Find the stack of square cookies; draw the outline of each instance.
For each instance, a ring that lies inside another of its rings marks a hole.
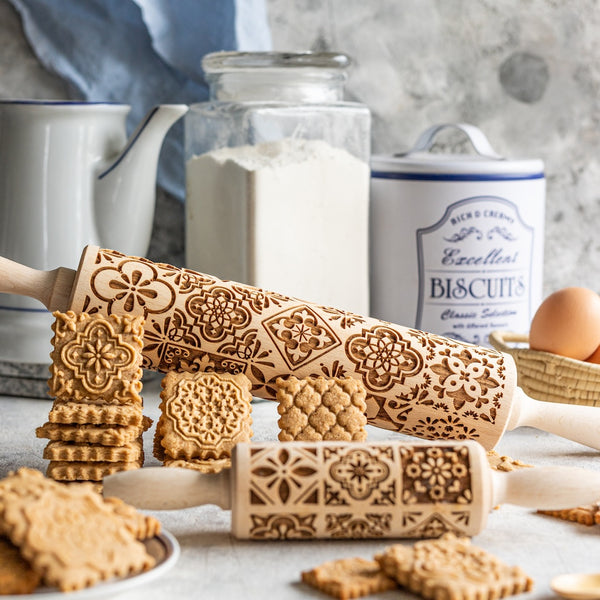
[[[185,373],[170,372],[163,378],[160,405],[161,415],[157,424],[154,442],[154,456],[166,466],[187,467],[206,473],[215,473],[231,466],[231,451],[237,443],[250,441],[252,435],[251,400],[251,382],[244,374],[220,374],[211,372]]]
[[[36,436],[50,440],[44,451],[44,458],[50,460],[47,473],[53,479],[65,481],[101,481],[104,476],[118,471],[140,468],[144,462],[142,433],[150,427],[152,421],[142,415],[143,402],[140,394],[142,382],[143,317],[107,316],[56,312],[53,332],[49,388],[54,399],[48,422],[36,429]]]

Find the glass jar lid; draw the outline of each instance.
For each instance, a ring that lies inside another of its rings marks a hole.
[[[295,53],[273,52],[218,52],[207,54],[201,62],[209,88],[211,100],[235,102],[255,102],[274,101],[298,103],[331,103],[343,101],[343,89],[347,76],[346,70],[351,61],[348,56],[338,53],[319,53],[307,52]]]
[[[276,52],[232,52],[224,51],[207,54],[202,61],[202,67],[205,73],[215,73],[219,72],[262,69],[283,69],[312,68],[336,71],[342,71],[348,68],[352,62],[347,55],[338,53],[318,52],[302,52],[298,53]]]

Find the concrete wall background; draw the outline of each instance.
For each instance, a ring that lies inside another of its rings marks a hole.
[[[348,98],[368,104],[373,114],[373,152],[380,153],[409,148],[420,132],[433,123],[466,121],[480,126],[499,153],[511,158],[542,158],[546,164],[547,190],[545,293],[567,285],[583,285],[600,291],[600,93],[600,11],[595,0],[578,0],[569,4],[555,0],[385,0],[267,0],[275,50],[328,50],[348,53],[355,61],[347,87]],[[45,71],[38,63],[22,33],[19,17],[5,0],[0,0],[0,97],[67,98],[67,91],[61,80]],[[183,264],[181,205],[164,194],[159,194],[151,257]],[[464,146],[462,139],[450,135],[443,143],[451,149]]]

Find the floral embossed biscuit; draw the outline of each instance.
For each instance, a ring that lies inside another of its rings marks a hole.
[[[185,459],[218,459],[231,456],[231,452],[236,443],[249,441],[252,435],[251,400],[251,384],[248,378],[242,374],[215,373],[211,372],[187,373],[170,372],[162,379],[161,404],[161,415],[157,425],[154,449],[158,458]]]
[[[302,581],[325,593],[343,600],[348,600],[397,588],[396,581],[384,574],[377,562],[356,557],[327,562],[309,571],[302,572]]]
[[[494,556],[482,549],[472,545],[467,537],[458,537],[451,533],[447,533],[439,539],[418,542],[412,546],[396,545],[389,547],[381,554],[375,556],[383,571],[404,587],[426,599],[465,600],[491,600],[532,590],[533,582],[520,567],[507,565]]]
[[[279,378],[276,383],[277,387],[278,412],[281,416],[278,422],[281,431],[278,436],[280,441],[334,441],[365,441],[367,436],[365,428],[366,422],[366,391],[361,381],[350,378],[341,378],[309,377],[302,379],[291,376],[286,379]]]
[[[51,377],[49,381],[50,395],[59,398],[73,401],[92,402],[100,399],[121,404],[141,404],[140,392],[142,384],[143,317],[137,317],[112,315],[105,317],[97,314],[77,313],[69,311],[65,313],[54,312],[55,320],[52,326],[54,333],[52,340],[53,349],[50,355],[52,362],[50,369]]]

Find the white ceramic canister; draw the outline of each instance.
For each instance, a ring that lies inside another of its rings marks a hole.
[[[372,157],[370,225],[371,313],[375,317],[471,343],[488,345],[489,332],[498,329],[526,333],[542,294],[545,195],[545,180],[542,160],[507,160],[496,154],[481,131],[469,124],[444,124],[431,127],[422,134],[413,149],[404,155]],[[441,154],[429,152],[437,134],[448,128],[457,128],[468,136],[476,154]]]

